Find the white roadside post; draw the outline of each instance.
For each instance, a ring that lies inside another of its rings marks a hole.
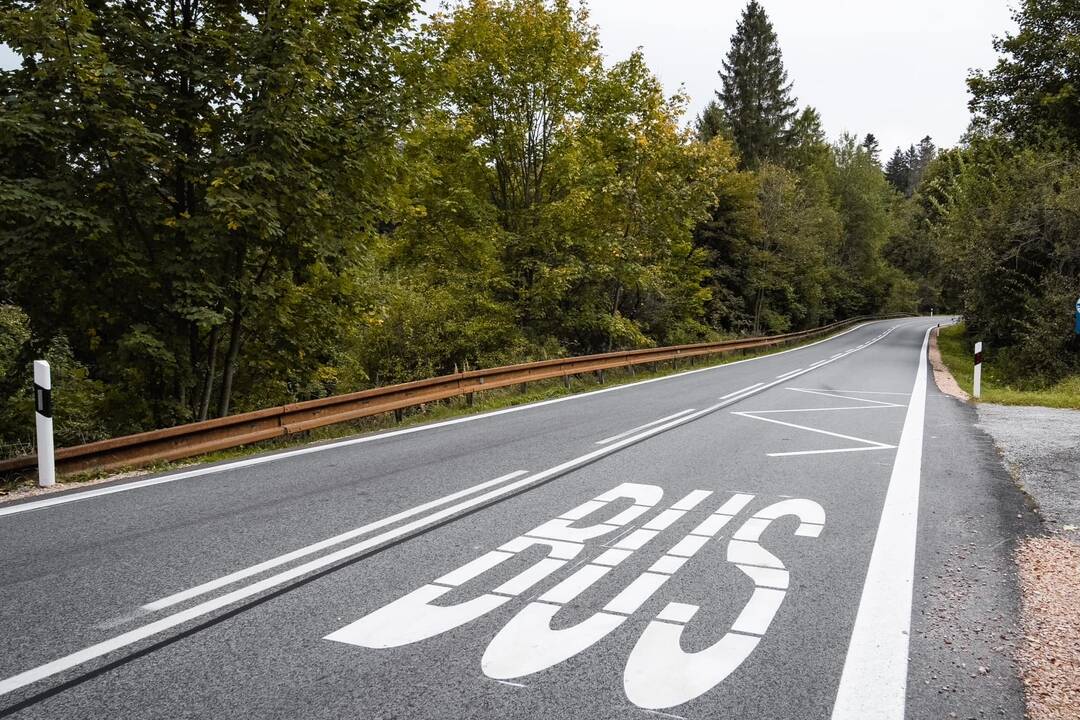
[[[47,361],[39,360],[34,362],[35,411],[39,486],[48,487],[55,483],[55,469],[50,367]]]
[[[982,352],[984,344],[980,341],[975,343],[974,366],[973,395],[976,399],[981,397]]]

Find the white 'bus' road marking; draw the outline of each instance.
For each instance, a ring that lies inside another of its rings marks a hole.
[[[644,429],[681,416],[694,411],[694,408],[690,408],[659,419],[644,424],[623,432],[598,441],[594,444],[602,445],[622,438]]]
[[[928,329],[924,337],[917,371],[894,463],[832,714],[832,720],[904,720],[905,710],[909,643],[926,395]]]
[[[201,617],[347,559],[463,511],[576,468],[672,428],[683,425],[735,403],[745,396],[737,396],[618,441],[531,475],[376,536],[291,568],[134,629],[34,668],[0,680],[0,696],[47,678],[136,643],[194,619]],[[756,394],[781,384],[783,380],[776,380],[750,392]],[[866,344],[873,344],[886,336],[899,325],[890,328]]]
[[[450,426],[585,398],[685,376],[727,368],[744,363],[763,360],[798,351],[835,339],[864,327],[869,323],[862,323],[842,332],[805,345],[761,356],[739,360],[716,366],[701,368],[578,394],[525,404],[489,412],[356,438],[307,447],[236,461],[201,467],[186,471],[127,483],[106,486],[82,492],[68,493],[45,499],[0,507],[0,517],[56,506],[116,493],[273,462],[279,460]]]

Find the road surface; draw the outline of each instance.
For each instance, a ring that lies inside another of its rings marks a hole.
[[[872,718],[1023,717],[1022,693],[1008,660],[1018,601],[1009,555],[1016,537],[1030,530],[1032,519],[967,407],[939,393],[926,369],[926,338],[936,319],[904,319],[866,324],[821,342],[773,355],[518,408],[0,506],[0,715],[26,718]]]

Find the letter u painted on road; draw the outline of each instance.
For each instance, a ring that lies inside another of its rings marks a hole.
[[[615,533],[657,506],[664,494],[660,486],[623,483],[330,634],[326,639],[369,648],[390,648],[421,641],[476,620],[521,595],[581,555],[586,542]],[[561,609],[679,521],[713,493],[696,489],[653,516],[639,528],[614,535],[602,552],[518,611],[493,637],[480,662],[486,676],[506,681],[543,671],[590,648],[625,623],[755,498],[738,492],[663,552],[662,556],[610,598],[602,608],[576,624],[556,630],[551,625]],[[626,696],[641,708],[658,709],[678,706],[708,692],[735,671],[754,651],[778,611],[787,592],[789,574],[782,561],[760,544],[761,535],[778,517],[795,516],[799,521],[795,536],[818,537],[825,523],[825,512],[816,502],[791,498],[769,505],[745,520],[727,543],[726,558],[754,582],[753,592],[729,630],[715,645],[690,654],[680,648],[683,630],[700,608],[670,600],[645,628],[629,656],[623,673]],[[547,555],[502,584],[469,600],[450,605],[437,604],[438,599],[537,544],[548,549]],[[614,515],[608,506],[615,501],[632,503]],[[581,522],[598,517],[606,518],[581,526]]]
[[[786,515],[795,515],[800,521],[795,535],[814,537],[819,536],[826,516],[820,505],[809,500],[793,499],[771,504],[743,523],[728,543],[727,560],[733,563],[754,582],[753,593],[727,633],[711,646],[698,652],[688,653],[680,647],[683,630],[699,608],[694,605],[670,602],[646,628],[629,656],[624,676],[624,688],[628,698],[638,706],[651,709],[667,708],[685,703],[711,690],[742,664],[757,646],[779,609],[788,589],[789,575],[782,562],[759,544],[761,534],[773,520]]]

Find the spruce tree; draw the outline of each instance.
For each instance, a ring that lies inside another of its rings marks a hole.
[[[886,179],[898,192],[907,193],[908,185],[908,178],[910,174],[910,169],[907,162],[907,156],[898,146],[885,167],[885,175]]]
[[[717,136],[731,139],[731,128],[723,108],[715,100],[711,100],[696,119],[695,124],[696,135],[701,142],[707,142]]]
[[[868,133],[865,137],[862,145],[875,163],[880,164],[880,145],[876,137],[873,133]]]
[[[791,95],[791,86],[783,64],[776,34],[763,7],[755,0],[751,0],[744,10],[731,41],[731,47],[719,73],[723,87],[718,95],[732,129],[733,137],[746,167],[757,168],[765,160],[779,160],[788,146],[792,122],[796,114],[796,101]]]

